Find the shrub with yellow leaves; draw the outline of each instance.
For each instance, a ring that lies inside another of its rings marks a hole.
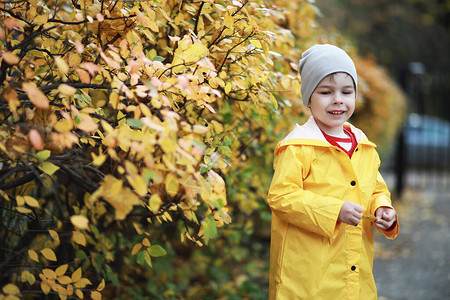
[[[297,67],[300,49],[315,36],[314,8],[308,0],[263,2],[258,0],[206,1],[121,1],[103,0],[31,1],[0,2],[0,96],[0,191],[2,219],[1,237],[0,264],[0,282],[7,297],[19,297],[22,290],[39,295],[56,294],[60,299],[90,297],[94,299],[122,297],[199,298],[206,295],[220,297],[233,294],[245,283],[244,277],[237,276],[235,281],[213,276],[211,286],[191,286],[190,280],[206,280],[210,264],[227,269],[223,262],[228,256],[235,262],[249,255],[237,241],[246,241],[258,222],[266,222],[270,218],[264,200],[271,174],[272,151],[276,142],[293,122],[304,118]],[[210,252],[196,255],[196,249],[205,244]],[[222,231],[217,230],[233,220],[235,224]],[[238,270],[223,273],[237,275]],[[191,264],[198,266],[195,274]]]

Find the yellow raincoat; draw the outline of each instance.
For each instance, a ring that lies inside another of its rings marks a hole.
[[[352,201],[362,206],[365,213],[374,214],[376,209],[382,206],[391,207],[390,194],[384,181],[378,171],[380,163],[375,147],[360,130],[347,123],[343,125],[355,134],[358,145],[351,159],[340,149],[328,143],[312,117],[303,126],[297,125],[285,139],[278,144],[275,151],[274,174],[268,197],[268,203],[272,211],[269,299],[289,300],[300,299],[365,299],[377,299],[377,292],[372,272],[373,260],[373,244],[372,223],[363,218],[357,227],[336,221],[344,201]],[[391,240],[397,236],[399,228],[397,221],[395,228],[389,231],[378,230]]]

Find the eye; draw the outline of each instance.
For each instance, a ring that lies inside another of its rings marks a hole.
[[[319,94],[323,95],[327,95],[331,94],[331,91],[319,91]]]
[[[349,90],[341,92],[345,95],[349,95],[353,94],[353,91],[352,90]]]

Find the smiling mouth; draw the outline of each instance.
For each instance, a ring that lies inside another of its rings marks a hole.
[[[340,115],[345,113],[345,111],[329,111],[330,114],[336,115]]]

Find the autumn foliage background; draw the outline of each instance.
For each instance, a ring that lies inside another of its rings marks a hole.
[[[360,79],[357,112],[354,122],[386,152],[402,120],[405,97],[373,59],[360,57],[353,46],[337,34],[323,31],[314,19],[318,9],[308,1],[88,1],[15,1],[0,2],[0,82],[0,201],[1,205],[0,236],[0,297],[37,297],[126,299],[148,297],[163,299],[265,298],[267,286],[270,215],[265,199],[272,173],[272,152],[276,144],[296,122],[303,122],[308,115],[300,100],[300,81],[297,64],[303,50],[316,43],[336,43],[355,57]]]

